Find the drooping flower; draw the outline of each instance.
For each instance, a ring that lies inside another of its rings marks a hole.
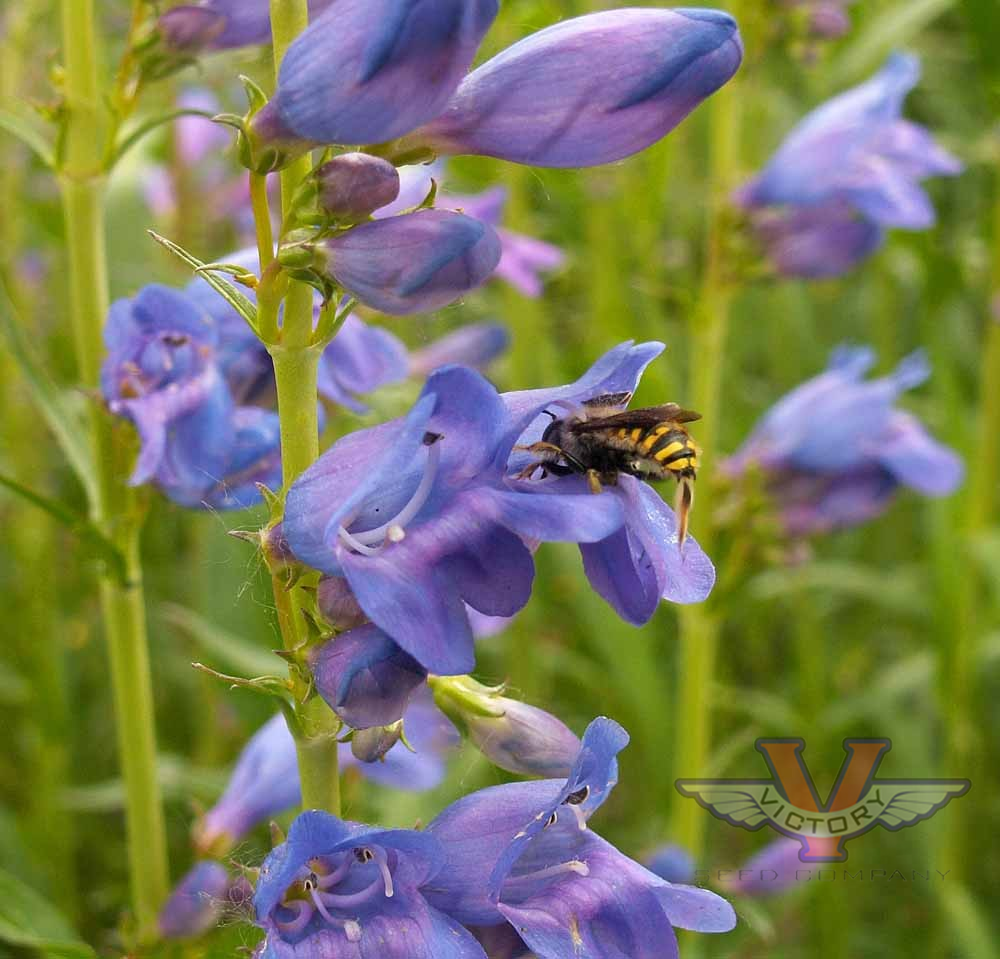
[[[472,935],[446,913],[429,904],[423,892],[442,869],[444,856],[438,843],[429,834],[406,830],[385,830],[345,821],[317,809],[303,812],[290,826],[286,841],[272,851],[262,866],[254,900],[257,923],[267,932],[261,953],[262,959],[351,955],[361,959],[483,959],[484,953]]]
[[[469,673],[474,665],[473,642],[465,604],[489,616],[510,616],[523,607],[529,598],[534,572],[532,553],[523,540],[588,542],[603,539],[622,524],[622,506],[614,497],[588,497],[573,490],[546,496],[522,496],[507,485],[499,449],[510,433],[508,410],[494,388],[480,374],[462,367],[447,367],[432,374],[409,416],[343,437],[291,486],[287,499],[282,533],[296,558],[328,575],[344,577],[368,618],[428,670],[443,675]]]
[[[925,357],[918,352],[903,360],[891,375],[873,380],[862,379],[876,359],[871,349],[842,347],[833,353],[827,370],[791,391],[764,416],[738,451],[723,464],[722,471],[736,482],[751,469],[761,470],[789,534],[804,535],[860,524],[881,514],[902,485],[928,496],[946,496],[962,482],[964,466],[955,452],[934,440],[915,417],[894,407],[901,394],[925,381],[930,371]]]
[[[228,871],[220,863],[202,859],[191,868],[174,888],[159,914],[157,923],[159,934],[165,939],[179,939],[196,937],[206,932],[217,924],[222,915],[231,883]]]
[[[764,170],[741,190],[736,200],[750,212],[761,240],[778,270],[787,275],[814,278],[840,275],[871,254],[883,242],[887,228],[926,229],[935,223],[934,208],[918,181],[937,175],[955,175],[962,171],[961,163],[935,143],[926,128],[901,118],[903,101],[920,77],[919,61],[913,56],[897,54],[869,81],[832,99],[809,114],[786,139]]]
[[[683,604],[703,601],[714,586],[715,572],[712,563],[693,539],[688,538],[681,549],[675,515],[646,482],[623,474],[615,486],[608,486],[591,500],[615,500],[620,506],[626,522],[607,537],[579,544],[590,585],[627,621],[638,625],[649,621],[662,599]],[[562,387],[504,394],[504,401],[513,420],[511,445],[528,446],[540,440],[552,417],[579,411],[582,403],[605,394],[633,393],[647,364],[665,348],[662,343],[652,342],[636,345],[625,342],[602,357],[575,383]],[[549,476],[545,479],[509,480],[519,493],[541,497],[575,490],[585,496],[586,484],[579,475]],[[533,458],[532,453],[514,452],[507,465],[508,477],[515,477]]]
[[[219,334],[210,316],[184,295],[157,284],[144,287],[134,299],[113,303],[105,328],[105,341],[108,351],[101,372],[102,391],[111,411],[132,421],[138,432],[142,447],[130,482],[135,485],[153,481],[170,498],[181,505],[226,508],[246,505],[241,498],[257,481],[274,484],[279,475],[277,415],[272,412],[237,405],[218,363]]]
[[[510,334],[504,325],[494,323],[475,323],[464,325],[426,346],[411,352],[409,358],[409,373],[415,377],[427,377],[435,370],[449,364],[464,365],[480,370],[486,369],[490,363],[506,351],[510,343]]]
[[[716,10],[616,10],[570,19],[529,36],[461,79],[496,12],[495,0],[396,3],[389,14],[381,11],[387,0],[372,3],[352,0],[318,18],[290,49],[283,63],[274,99],[252,119],[250,136],[264,146],[273,144],[290,153],[307,149],[311,143],[375,143],[400,139],[386,148],[390,156],[472,153],[543,166],[587,166],[610,162],[636,153],[668,133],[703,100],[731,78],[742,60],[742,47],[734,19]]]
[[[426,831],[444,847],[447,863],[427,889],[428,900],[466,924],[496,925],[506,919],[539,959],[560,959],[569,955],[600,959],[659,959],[677,954],[674,926],[708,932],[728,931],[736,922],[731,906],[715,894],[692,886],[672,885],[639,865],[590,830],[587,821],[607,797],[617,780],[617,755],[629,738],[615,722],[601,717],[588,726],[579,756],[567,780],[553,779],[491,787],[460,799],[434,820]]]
[[[238,758],[223,795],[201,819],[195,829],[195,845],[202,853],[221,856],[258,824],[298,805],[301,801],[295,743],[281,714],[277,714],[256,732]],[[404,717],[404,727],[412,752],[401,743],[393,747],[382,762],[370,763],[359,762],[346,742],[339,747],[340,764],[343,771],[352,771],[385,786],[410,791],[426,791],[439,785],[445,774],[445,757],[458,743],[457,731],[426,696],[415,696]]]
[[[760,897],[779,894],[786,891],[796,883],[798,870],[802,868],[800,854],[803,845],[798,840],[780,836],[766,845],[736,870],[731,871],[731,876],[723,879],[726,889],[733,894],[751,897]]]

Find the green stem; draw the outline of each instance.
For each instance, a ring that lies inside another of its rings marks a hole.
[[[711,556],[714,536],[712,528],[713,460],[719,456],[718,428],[721,410],[721,388],[733,290],[726,268],[726,238],[729,231],[728,198],[739,170],[738,151],[740,114],[738,83],[732,83],[709,103],[710,153],[707,180],[711,194],[706,243],[705,270],[698,309],[692,317],[690,335],[690,406],[702,414],[697,436],[707,455],[700,473],[694,523],[700,544]],[[680,662],[675,729],[676,740],[674,753],[678,777],[694,777],[706,774],[712,740],[712,693],[721,617],[712,601],[680,609]],[[706,814],[694,802],[678,795],[675,799],[674,836],[698,862],[702,861]]]
[[[279,338],[269,348],[275,371],[285,489],[318,458],[318,366],[323,346],[313,346],[313,289],[300,281],[288,281]],[[293,731],[296,742],[303,808],[320,808],[340,814],[340,789],[336,737],[340,721],[321,699],[315,697],[298,708]],[[308,26],[307,0],[271,0],[270,7],[276,76],[287,47]],[[305,599],[298,586],[278,602],[286,647],[295,648],[306,639],[299,611]],[[281,171],[282,209],[287,210],[301,181],[311,169],[311,159],[308,154]],[[266,210],[255,212],[258,217],[266,215]],[[258,218],[259,236],[264,230]]]
[[[127,830],[132,898],[140,939],[155,935],[156,915],[168,892],[168,867],[165,829],[157,776],[153,702],[138,542],[140,525],[135,494],[124,483],[118,467],[112,424],[96,402],[91,407],[91,433],[98,492],[90,506],[92,517],[120,548],[127,559],[127,582],[123,585],[105,573],[100,580],[101,607],[109,649],[120,758],[125,785]],[[103,350],[102,330],[109,304],[102,162],[109,119],[103,107],[97,71],[98,54],[93,0],[62,0],[66,105],[65,158],[60,172],[69,259],[70,307],[80,379],[86,388],[97,391]]]

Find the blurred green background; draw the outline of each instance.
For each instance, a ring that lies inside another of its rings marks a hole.
[[[713,308],[728,309],[729,333],[721,363],[721,401],[707,460],[733,452],[768,405],[823,367],[831,347],[845,341],[874,344],[882,372],[920,345],[931,355],[933,378],[906,401],[939,438],[960,449],[971,472],[962,493],[940,502],[902,494],[886,516],[860,529],[823,538],[793,567],[759,541],[748,566],[710,606],[720,625],[715,681],[697,691],[700,709],[713,716],[711,762],[703,769],[678,768],[676,744],[694,718],[676,705],[689,677],[680,660],[678,611],[666,605],[643,630],[623,624],[587,586],[575,548],[543,547],[533,601],[504,634],[480,644],[479,678],[508,682],[515,693],[562,716],[578,733],[598,713],[617,718],[631,733],[618,788],[593,825],[635,858],[676,837],[676,777],[764,776],[753,742],[759,736],[801,736],[821,796],[840,769],[844,736],[889,736],[894,744],[880,772],[886,778],[971,778],[972,792],[915,829],[875,832],[849,846],[851,870],[900,870],[908,880],[805,883],[778,897],[736,901],[743,922],[732,935],[685,939],[681,954],[741,957],[996,956],[999,897],[1000,528],[997,524],[997,381],[984,377],[992,294],[1000,293],[1000,14],[995,0],[870,0],[851,6],[852,30],[838,42],[813,44],[778,0],[745,0],[739,12],[748,56],[735,83],[654,148],[612,167],[576,172],[527,169],[474,158],[449,164],[449,188],[461,192],[503,182],[511,191],[505,225],[565,247],[569,261],[534,301],[497,282],[430,318],[376,320],[413,346],[472,319],[499,319],[512,330],[513,350],[490,371],[501,390],[568,382],[621,339],[661,339],[669,348],[644,379],[638,401],[690,403],[692,369],[706,362],[704,330]],[[0,867],[50,899],[101,952],[118,953],[114,929],[127,898],[121,795],[92,561],[71,533],[0,491],[0,573],[5,607],[0,683],[5,748],[0,751]],[[929,182],[940,224],[924,234],[893,233],[886,248],[844,280],[814,284],[753,280],[740,273],[748,241],[731,225],[724,201],[730,190],[761,165],[805,110],[872,73],[898,47],[921,54],[925,77],[909,99],[906,116],[925,124],[968,165],[961,178]],[[232,691],[189,668],[193,659],[240,672],[278,644],[269,583],[252,551],[225,532],[259,524],[261,516],[185,512],[152,494],[143,542],[162,765],[174,877],[191,862],[189,832],[196,810],[217,798],[232,760],[273,707],[250,692]],[[0,255],[30,340],[62,383],[73,386],[60,209],[54,183],[15,140],[0,131]],[[208,259],[224,255],[236,238],[232,226],[207,220],[195,170],[184,206],[170,222],[155,222],[143,198],[151,166],[171,163],[170,136],[150,136],[115,174],[109,198],[112,294],[124,297],[151,280],[182,284],[186,276],[144,234],[153,225]],[[0,352],[0,469],[48,495],[79,505],[80,492],[32,406],[12,360]],[[45,106],[59,46],[48,3],[24,3],[3,12],[2,97]],[[402,825],[428,820],[455,796],[504,778],[470,749],[455,757],[445,786],[416,797],[348,781],[345,816]],[[236,73],[266,77],[261,55],[240,53],[214,57],[161,85],[144,111],[192,86],[211,88],[227,108],[242,109]],[[484,54],[564,16],[614,4],[506,0]],[[705,841],[700,867],[733,868],[773,837],[734,830],[698,809]],[[331,416],[327,438],[405,409],[419,387],[415,384],[379,393],[371,416]],[[230,954],[251,932],[233,920],[207,946],[169,947],[186,956]],[[712,554],[723,576],[738,531],[717,530]],[[264,829],[237,849],[238,860],[258,863],[269,843]],[[104,3],[107,36],[124,36],[126,4]],[[732,273],[705,277],[711,230]],[[725,164],[712,156],[722,110],[733,134]],[[175,606],[192,610],[217,631],[180,629]],[[712,524],[710,490],[694,513],[695,536]],[[946,880],[913,881],[912,871],[949,870]]]

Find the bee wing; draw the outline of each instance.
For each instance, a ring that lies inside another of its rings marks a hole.
[[[612,428],[640,428],[647,429],[665,422],[685,423],[700,419],[700,414],[685,410],[672,402],[661,406],[622,411],[614,415],[592,417],[570,423],[569,430],[574,433],[589,432]]]
[[[631,391],[618,392],[601,394],[588,400],[583,401],[582,405],[588,417],[596,417],[604,415],[611,415],[627,406],[633,395]]]

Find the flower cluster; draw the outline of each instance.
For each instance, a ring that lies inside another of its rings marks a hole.
[[[143,288],[135,298],[114,303],[104,331],[108,353],[102,368],[102,392],[112,412],[136,424],[142,447],[130,481],[134,484],[153,482],[172,500],[183,506],[233,510],[259,503],[258,483],[276,489],[281,483],[278,419],[274,407],[273,369],[267,350],[239,315],[202,279],[195,279],[182,293],[156,284]],[[389,332],[350,314],[321,357],[318,388],[324,400],[360,413],[368,409],[361,397],[384,385],[425,374],[429,362],[460,362],[485,366],[507,346],[506,332],[496,324],[476,324],[410,355],[403,343]],[[231,256],[230,262],[256,267],[256,253],[248,251]]]
[[[523,955],[528,949],[539,959],[559,959],[567,955],[594,956],[628,955],[640,959],[677,955],[675,927],[707,932],[726,932],[736,924],[730,905],[711,892],[687,885],[673,885],[632,860],[588,828],[588,821],[617,783],[617,754],[629,740],[623,729],[611,720],[600,718],[590,723],[568,777],[496,786],[468,795],[445,809],[423,832],[375,829],[318,811],[303,812],[292,825],[286,841],[273,850],[262,866],[253,902],[258,923],[266,932],[262,958],[351,954],[392,959],[484,959],[488,955]]]
[[[578,542],[590,583],[628,622],[648,622],[661,599],[695,603],[705,598],[714,584],[714,567],[693,539],[680,546],[675,516],[648,484],[628,475],[595,496],[580,475],[552,476],[540,481],[521,478],[527,455],[514,449],[538,441],[555,410],[573,409],[601,394],[632,394],[646,365],[664,349],[661,343],[624,344],[609,352],[575,383],[563,387],[501,394],[476,371],[453,365],[432,374],[408,416],[342,437],[288,491],[282,534],[297,560],[347,584],[361,613],[392,642],[381,648],[395,671],[401,668],[394,649],[398,647],[427,671],[449,676],[470,672],[475,662],[468,608],[488,616],[512,616],[528,602],[534,577],[533,551],[540,542]]]
[[[919,352],[903,360],[891,375],[873,380],[862,379],[876,358],[870,349],[842,347],[834,352],[826,371],[791,391],[764,416],[738,451],[721,468],[736,483],[751,470],[762,472],[786,530],[795,537],[860,524],[882,514],[900,487],[908,487],[928,496],[947,496],[961,484],[964,468],[956,452],[934,440],[915,416],[894,407],[899,395],[923,382],[930,373],[926,358]]]
[[[963,169],[960,162],[936,144],[926,129],[901,117],[904,98],[919,80],[920,64],[914,56],[897,54],[869,81],[832,99],[805,117],[787,138],[762,172],[739,191],[738,202],[750,213],[755,231],[775,269],[783,275],[810,278],[834,277],[847,272],[883,245],[887,228],[925,229],[935,222],[934,208],[918,181],[936,175],[955,175]]]

